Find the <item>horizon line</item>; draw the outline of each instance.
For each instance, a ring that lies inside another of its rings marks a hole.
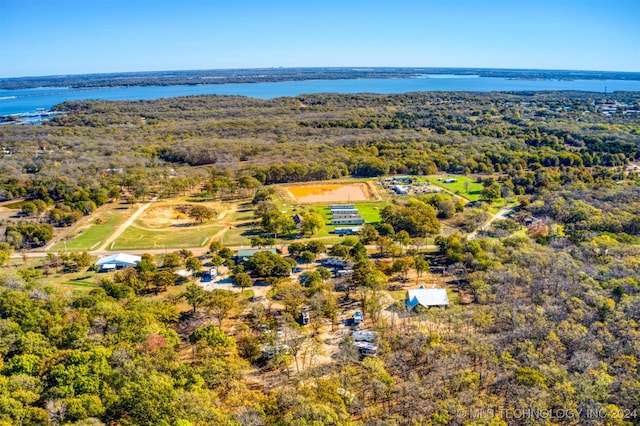
[[[310,69],[339,70],[364,71],[385,69],[390,70],[432,70],[491,71],[531,71],[540,72],[544,71],[555,72],[560,72],[601,73],[640,74],[640,71],[610,70],[580,69],[542,68],[513,68],[491,67],[469,67],[447,66],[361,66],[302,66],[282,67],[278,66],[264,67],[215,68],[172,69],[156,70],[120,71],[93,72],[79,73],[62,73],[38,75],[30,75],[7,77],[0,76],[0,80],[34,79],[37,78],[54,78],[88,76],[103,76],[129,74],[145,74],[179,72],[248,71],[273,70],[299,70]]]

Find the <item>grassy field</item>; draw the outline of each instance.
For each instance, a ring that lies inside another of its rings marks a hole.
[[[90,250],[94,249],[107,239],[124,220],[136,210],[130,209],[119,206],[98,214],[86,228],[81,227],[76,235],[66,241],[60,241],[52,247],[52,251],[65,251]],[[98,223],[96,219],[100,219],[102,223]]]
[[[79,272],[67,273],[58,272],[43,276],[37,280],[44,284],[60,290],[73,292],[77,291],[86,292],[99,287],[99,279],[104,278],[112,277],[113,273],[104,274],[104,273],[99,274],[93,271],[84,270]]]
[[[229,246],[235,246],[250,245],[250,240],[251,236],[258,235],[258,233],[253,231],[252,227],[240,226],[242,227],[234,227],[227,230],[221,240],[224,245]]]
[[[250,220],[254,220],[254,209],[251,207],[253,206],[247,207],[239,206],[238,210],[227,216],[225,216],[224,220],[230,222],[237,222]]]
[[[430,175],[425,177],[423,182],[427,182],[432,185],[440,187],[470,201],[477,201],[481,199],[481,192],[483,188],[483,184],[475,182],[473,178],[460,175]],[[458,180],[456,182],[448,183],[443,181],[450,178]],[[465,185],[468,185],[468,192],[466,187]]]
[[[387,202],[362,202],[358,203],[354,203],[359,212],[365,220],[366,223],[372,223],[372,224],[380,222],[380,211],[385,207],[391,204]]]
[[[97,283],[89,281],[82,280],[79,280],[75,281],[65,281],[61,283],[63,285],[75,287],[80,287],[93,289],[94,288],[100,287]]]
[[[140,228],[134,224],[126,229],[122,235],[107,249],[112,250],[135,249],[168,248],[193,247],[199,247],[207,245],[211,237],[224,228],[223,227],[214,225],[206,225],[179,227],[167,229],[152,229]]]

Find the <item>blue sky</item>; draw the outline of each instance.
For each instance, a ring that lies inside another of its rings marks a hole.
[[[272,0],[0,0],[0,77],[158,70],[321,66],[477,67],[640,71],[640,0]]]

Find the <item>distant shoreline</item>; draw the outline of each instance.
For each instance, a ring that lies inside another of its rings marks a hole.
[[[65,87],[73,89],[92,88],[91,89],[145,86],[172,86],[177,85],[194,86],[198,85],[277,82],[289,82],[315,80],[373,79],[419,78],[441,75],[488,77],[522,80],[558,80],[562,81],[585,80],[619,80],[640,81],[640,72],[589,71],[466,68],[365,68],[352,67],[348,68],[288,68],[168,71],[134,72],[46,76],[30,77],[0,78],[0,90],[16,90],[40,88],[58,88]]]
[[[0,90],[0,119],[0,123],[19,122],[26,124],[38,124],[42,118],[38,111],[56,111],[55,107],[66,102],[82,102],[92,100],[115,101],[145,101],[157,99],[207,95],[240,96],[263,99],[301,96],[320,93],[356,94],[360,93],[383,94],[395,94],[419,92],[491,92],[524,93],[559,91],[590,94],[589,96],[610,96],[615,93],[640,92],[640,80],[561,79],[561,75],[548,73],[546,78],[523,74],[506,77],[485,77],[470,72],[466,74],[450,72],[437,74],[420,73],[404,77],[392,75],[393,70],[386,70],[384,78],[380,72],[373,77],[352,74],[350,78],[328,78],[339,75],[333,70],[322,78],[309,79],[311,73],[305,73],[306,79],[290,80],[283,79],[289,74],[278,74],[282,81],[275,81],[265,78],[261,81],[238,83],[221,83],[211,84],[209,80],[200,80],[199,84],[151,84],[158,81],[147,79],[136,84],[129,84],[132,80],[126,78],[127,84],[115,77],[107,82],[112,86],[102,85],[89,88],[87,80],[83,80],[86,86],[77,88],[71,86],[61,87],[63,82],[57,81],[49,87],[43,87],[42,81],[38,81],[37,88]],[[105,80],[91,80],[96,84]]]

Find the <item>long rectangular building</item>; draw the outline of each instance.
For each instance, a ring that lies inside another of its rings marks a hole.
[[[335,209],[330,212],[334,215],[345,214],[359,214],[358,209],[354,209],[356,208],[352,209]]]
[[[329,205],[329,209],[331,210],[350,209],[355,209],[355,205],[353,204],[347,204],[343,205]]]
[[[354,226],[352,227],[337,227],[334,229],[334,233],[338,235],[356,235],[360,233],[362,229],[362,226]]]
[[[353,217],[357,217],[361,216],[360,214],[356,213],[343,213],[339,214],[335,214],[331,217],[336,218],[344,218]]]
[[[366,223],[364,219],[361,215],[349,215],[347,216],[337,216],[339,217],[334,216],[330,222],[334,225],[358,225]]]

